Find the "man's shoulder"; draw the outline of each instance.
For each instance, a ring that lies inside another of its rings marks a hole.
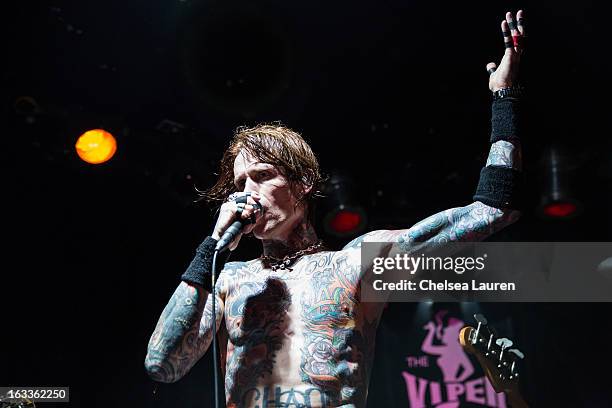
[[[223,270],[227,269],[229,271],[233,271],[245,269],[261,268],[261,260],[258,258],[250,260],[242,261],[232,261],[225,263]]]
[[[249,276],[261,269],[261,263],[258,258],[253,260],[245,261],[233,261],[225,263],[221,275],[223,278],[233,280]]]

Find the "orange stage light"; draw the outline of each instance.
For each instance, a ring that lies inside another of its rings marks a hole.
[[[75,146],[78,156],[84,161],[91,164],[101,164],[111,159],[116,151],[117,147],[115,138],[107,131],[100,129],[93,129],[82,134],[77,141]]]

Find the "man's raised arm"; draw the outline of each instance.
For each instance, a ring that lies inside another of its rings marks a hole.
[[[521,176],[520,125],[520,104],[521,90],[516,83],[519,63],[525,38],[523,12],[519,11],[515,20],[511,13],[507,13],[501,25],[504,38],[505,52],[499,67],[494,63],[487,64],[487,70],[490,74],[489,89],[493,92],[491,146],[487,162],[481,173],[480,181],[472,204],[439,212],[419,222],[407,230],[383,230],[370,232],[350,242],[345,248],[356,247],[362,242],[396,242],[408,250],[415,243],[437,243],[482,240],[518,219],[520,215],[518,208],[518,188]]]

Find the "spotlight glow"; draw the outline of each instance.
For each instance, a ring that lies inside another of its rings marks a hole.
[[[78,139],[75,146],[78,156],[84,161],[91,164],[101,164],[111,159],[116,151],[117,147],[115,138],[107,131],[100,129],[93,129],[82,134]]]
[[[557,202],[558,203],[553,203],[546,206],[543,211],[546,215],[550,217],[561,218],[570,216],[576,212],[577,208],[573,203],[569,203]]]
[[[345,234],[350,233],[358,229],[362,222],[362,216],[357,212],[352,211],[348,210],[342,210],[337,212],[330,222],[329,225],[332,230],[338,233]]]

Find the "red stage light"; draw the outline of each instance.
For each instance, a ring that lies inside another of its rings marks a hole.
[[[335,232],[341,234],[347,234],[355,231],[359,229],[362,224],[363,219],[361,214],[357,212],[349,210],[339,210],[333,217],[329,222],[329,227]]]
[[[327,234],[340,238],[345,238],[355,236],[363,230],[367,224],[367,216],[363,208],[355,196],[355,183],[346,175],[334,173],[324,186],[323,191],[327,199],[323,202],[322,213],[325,214],[323,218],[323,226]]]
[[[560,218],[567,217],[575,213],[578,207],[575,204],[571,203],[555,202],[557,203],[552,203],[544,207],[543,211],[545,215],[551,217]]]

